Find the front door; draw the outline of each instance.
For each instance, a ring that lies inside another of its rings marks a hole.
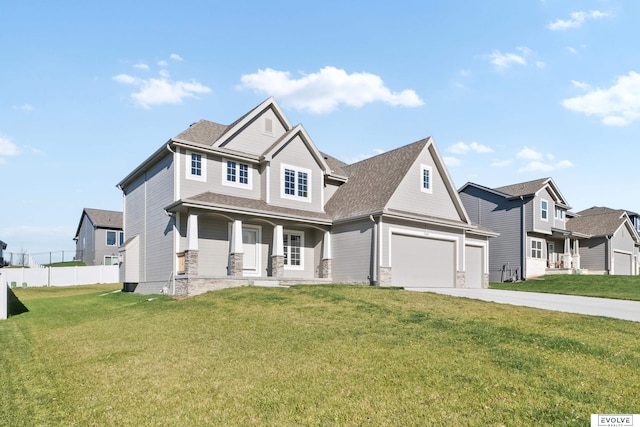
[[[260,232],[259,228],[249,227],[244,226],[243,229],[243,249],[244,253],[243,258],[243,276],[255,276],[259,275],[260,269],[260,259],[259,240]]]

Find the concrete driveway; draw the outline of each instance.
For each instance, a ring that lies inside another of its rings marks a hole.
[[[503,290],[485,289],[439,288],[405,288],[409,291],[429,292],[506,304],[544,309],[556,311],[606,317],[640,322],[640,301],[631,301],[589,297],[563,295]]]

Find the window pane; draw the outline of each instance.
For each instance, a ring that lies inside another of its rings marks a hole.
[[[290,195],[295,195],[295,171],[289,169],[285,169],[285,179],[284,186],[285,194]]]
[[[430,181],[429,170],[425,168],[424,170],[423,168],[423,189],[429,189],[430,187]]]
[[[107,231],[106,238],[106,244],[109,246],[115,246],[116,244],[116,232],[114,231]]]
[[[124,242],[124,234],[123,232],[119,232],[119,245],[122,246]]]
[[[301,265],[301,235],[290,235],[290,264],[288,265],[293,265],[297,266]]]
[[[202,168],[202,156],[199,154],[192,153],[191,156],[191,174],[194,175],[201,176],[202,171],[201,166]]]
[[[248,184],[248,165],[244,164],[239,164],[239,182],[243,184]]]
[[[283,237],[284,258],[284,264],[287,265],[288,265],[288,240],[289,236],[286,234],[284,234]]]
[[[298,172],[298,196],[301,197],[307,197],[308,185],[308,177],[307,173],[302,172]]]
[[[232,161],[227,161],[227,181],[232,182],[236,182],[236,163]]]

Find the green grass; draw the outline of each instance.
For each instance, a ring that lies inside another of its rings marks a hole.
[[[84,262],[80,261],[67,261],[63,262],[57,262],[44,265],[47,267],[68,267],[79,266],[83,266],[87,265]]]
[[[505,283],[491,283],[489,288],[496,289],[514,290],[525,291],[587,296],[640,301],[640,276],[594,275],[548,275],[538,279],[531,279],[523,282]]]
[[[347,286],[302,286],[286,289],[245,287],[218,291],[182,300],[125,293],[109,293],[120,285],[66,288],[28,288],[15,291],[30,311],[0,322],[0,425],[156,426],[241,425],[279,426],[328,425],[585,426],[591,413],[640,413],[640,323],[552,312],[394,289]]]

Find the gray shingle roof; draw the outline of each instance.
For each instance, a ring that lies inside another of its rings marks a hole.
[[[93,223],[96,228],[102,228],[123,229],[123,217],[122,212],[117,211],[103,210],[97,209],[85,208],[84,211]]]
[[[302,210],[271,205],[262,200],[253,199],[210,192],[205,192],[183,200],[182,203],[201,203],[219,206],[226,206],[232,208],[244,208],[252,211],[278,215],[282,215],[317,220],[330,220],[330,217],[325,213]]]
[[[335,219],[340,219],[352,216],[382,211],[415,160],[427,144],[428,138],[353,164],[342,167],[349,180],[340,187],[325,206],[325,211]]]
[[[346,176],[346,173],[344,169],[348,164],[337,159],[325,153],[321,152],[321,154],[332,171],[335,175]]]
[[[228,126],[205,120],[201,120],[195,123],[194,123],[188,128],[176,136],[175,138],[206,145],[211,145],[227,130]]]
[[[530,195],[534,194],[546,185],[551,178],[548,177],[535,180],[519,183],[509,185],[501,187],[494,188],[494,190],[502,192],[511,196],[521,196]]]
[[[593,236],[603,236],[612,235],[625,221],[624,210],[615,210],[607,208],[591,208],[581,212],[578,212],[576,216],[568,220],[566,224],[566,229],[570,231],[576,232]]]

